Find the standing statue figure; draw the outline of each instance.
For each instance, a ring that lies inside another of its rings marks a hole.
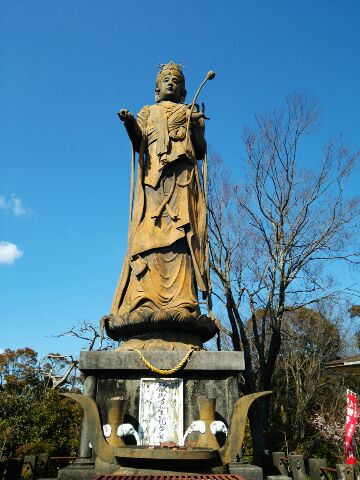
[[[128,249],[120,278],[116,290],[110,315],[103,318],[107,335],[116,340],[125,340],[121,348],[186,348],[190,345],[201,347],[203,342],[213,337],[217,331],[214,320],[200,311],[198,289],[205,300],[209,293],[208,265],[206,265],[207,233],[206,201],[204,191],[204,180],[197,162],[206,158],[206,144],[204,136],[205,116],[196,106],[185,104],[185,79],[180,65],[171,62],[162,66],[156,78],[155,104],[141,109],[136,118],[127,109],[121,109],[118,115],[124,124],[132,143],[134,163],[135,152],[139,153],[136,184],[132,181]],[[208,78],[213,78],[213,72],[209,72]]]

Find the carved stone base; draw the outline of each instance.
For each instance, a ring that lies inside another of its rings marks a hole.
[[[176,350],[187,351],[191,348],[199,350],[203,348],[203,343],[200,337],[194,335],[168,332],[156,332],[136,335],[132,338],[130,338],[123,342],[121,344],[115,351],[122,351],[136,349],[147,351],[151,350],[172,351]]]
[[[147,332],[147,339],[154,338],[156,339],[163,338],[164,332],[176,335],[180,334],[183,338],[180,342],[189,344],[193,343],[186,340],[185,336],[196,338],[195,345],[198,345],[209,340],[214,337],[217,332],[217,327],[214,320],[205,315],[199,314],[196,312],[190,312],[185,309],[153,311],[149,309],[142,309],[140,308],[125,315],[115,315],[111,314],[103,318],[106,332],[109,337],[115,340],[126,341],[130,339],[142,339],[143,332]]]

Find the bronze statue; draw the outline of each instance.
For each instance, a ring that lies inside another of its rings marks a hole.
[[[169,343],[176,348],[190,344],[200,346],[216,333],[215,321],[200,312],[198,289],[205,300],[209,293],[209,281],[207,255],[207,221],[205,192],[206,174],[200,170],[197,162],[206,159],[206,143],[204,135],[205,116],[193,102],[191,106],[185,103],[186,92],[185,81],[181,66],[171,62],[162,66],[156,78],[155,98],[156,104],[142,107],[136,118],[127,109],[121,109],[118,115],[125,126],[133,146],[133,177],[135,153],[139,153],[135,188],[133,178],[130,199],[130,217],[127,253],[115,294],[110,315],[105,318],[105,328],[108,335],[115,340],[126,340],[125,347],[151,348]],[[214,77],[215,73],[209,72],[205,81]]]

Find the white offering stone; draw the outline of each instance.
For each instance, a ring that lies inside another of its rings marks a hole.
[[[142,378],[140,384],[140,394],[139,417],[140,428],[139,431],[140,443],[144,445],[160,445],[160,443],[171,441],[179,444],[183,436],[183,380],[175,378]]]

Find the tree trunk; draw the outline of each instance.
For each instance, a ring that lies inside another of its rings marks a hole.
[[[248,415],[253,444],[253,463],[265,469],[267,468],[265,452],[270,448],[268,435],[269,419],[270,396],[258,398],[251,407]]]

